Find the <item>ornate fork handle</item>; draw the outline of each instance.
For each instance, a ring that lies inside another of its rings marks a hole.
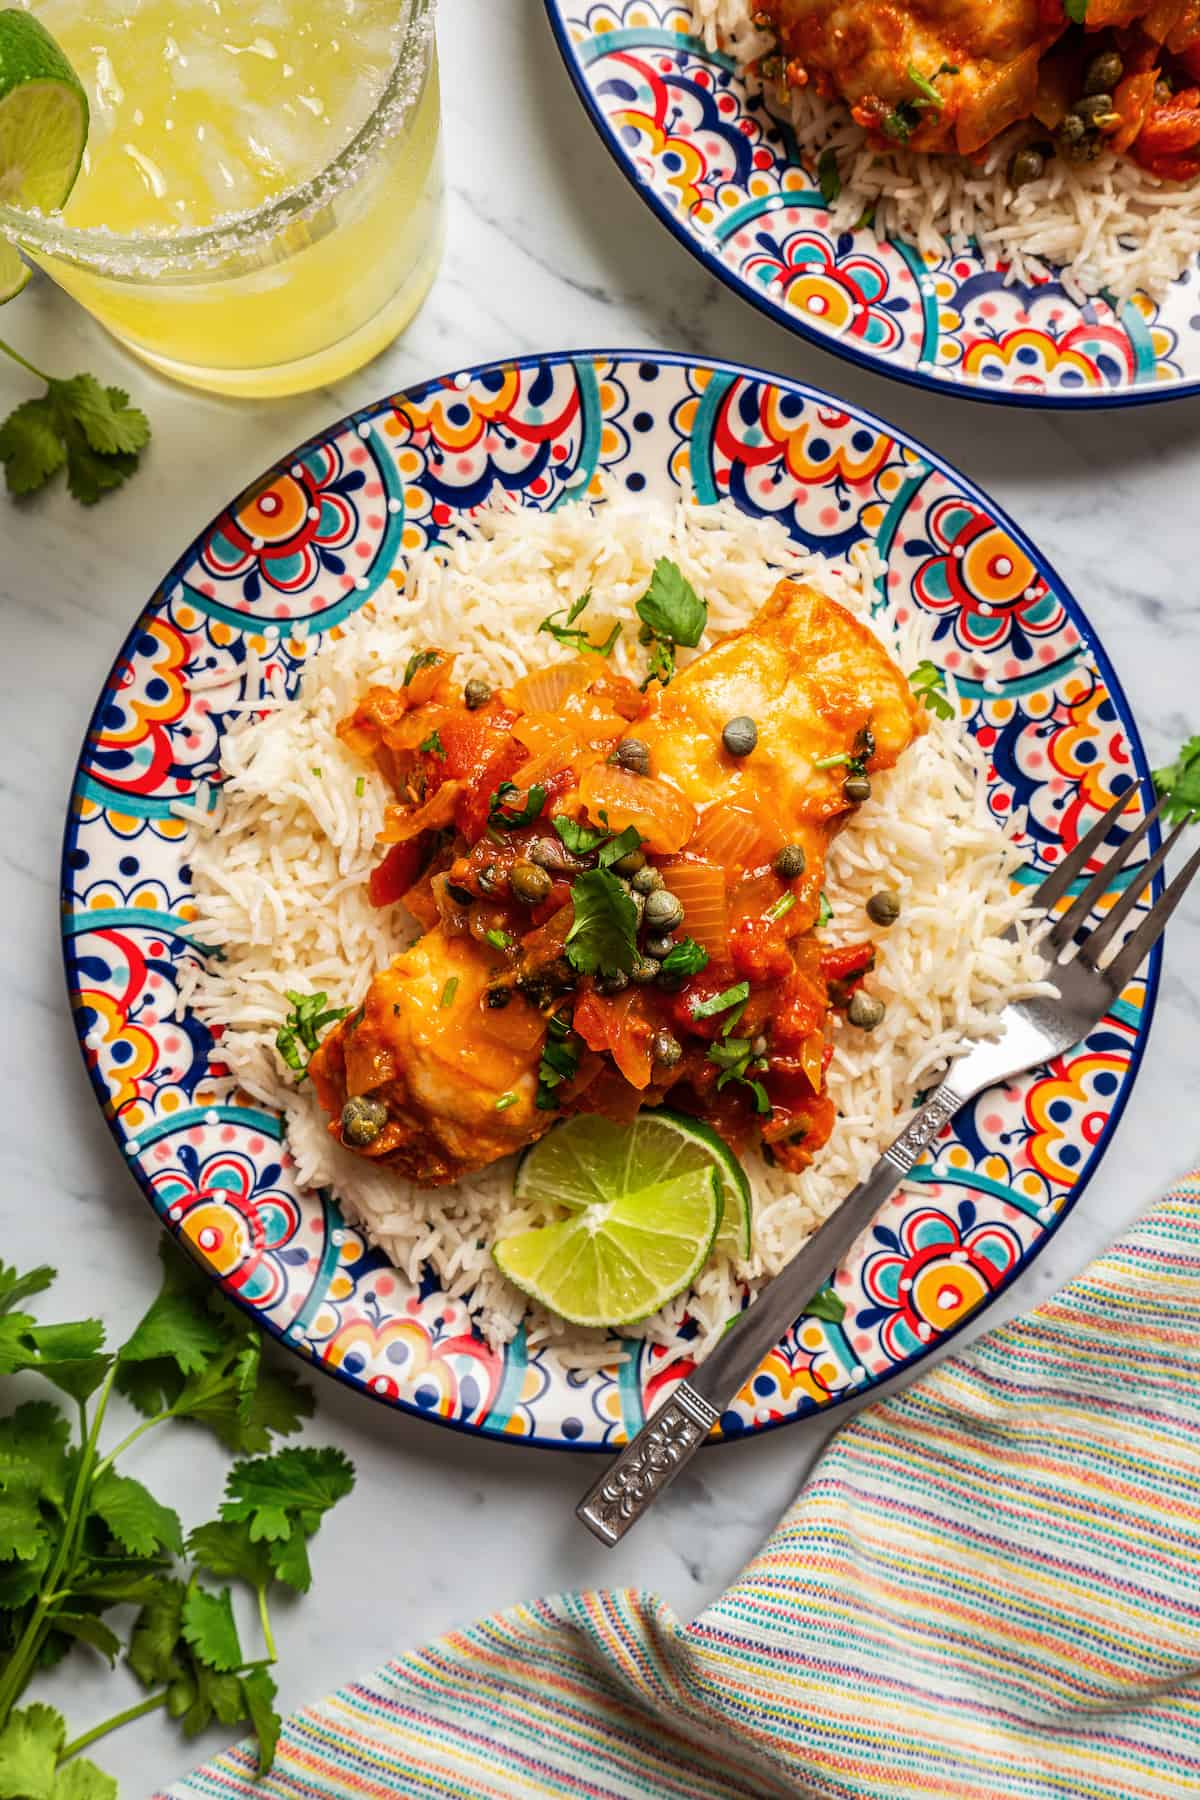
[[[831,1269],[838,1264],[940,1130],[978,1088],[965,1077],[968,1058],[956,1067],[956,1087],[942,1082],[872,1171],[728,1331],[691,1379],[684,1381],[641,1429],[579,1503],[576,1516],[607,1546],[615,1544],[693,1457],[725,1409],[771,1348],[784,1337]]]

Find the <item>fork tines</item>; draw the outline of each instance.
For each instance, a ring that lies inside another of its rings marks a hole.
[[[1162,797],[1124,838],[1061,916],[1056,916],[1044,942],[1056,955],[1073,939],[1159,819],[1166,801]],[[1200,868],[1200,851],[1196,852],[1167,888],[1134,933],[1102,972],[1111,987],[1118,991],[1129,981],[1160,935]],[[1152,856],[1137,871],[1096,928],[1079,944],[1078,959],[1092,970],[1101,970],[1100,958],[1166,862],[1189,821],[1186,817],[1173,829]],[[1136,783],[1127,788],[1035,893],[1038,901],[1049,913],[1085,870],[1132,799],[1140,793]]]

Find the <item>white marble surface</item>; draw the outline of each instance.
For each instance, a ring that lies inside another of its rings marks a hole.
[[[128,359],[78,310],[41,282],[4,316],[4,328],[34,360],[65,372],[85,367],[128,386],[152,416],[156,439],[144,470],[125,492],[85,514],[59,489],[20,508],[0,496],[0,591],[6,650],[0,662],[0,905],[0,979],[6,999],[0,1089],[5,1097],[0,1173],[3,1256],[22,1265],[49,1257],[60,1266],[59,1317],[100,1310],[116,1324],[134,1318],[155,1283],[155,1228],[101,1121],[82,1072],[64,999],[55,916],[58,849],[69,779],[87,715],[117,645],[166,565],[239,485],[309,432],[375,395],[468,362],[530,350],[604,345],[693,350],[790,372],[864,404],[924,439],[984,485],[1039,541],[1091,615],[1125,684],[1155,761],[1200,725],[1200,606],[1196,583],[1196,485],[1200,480],[1200,402],[1088,416],[1014,412],[921,393],[862,374],[788,336],[720,288],[663,232],[612,165],[580,111],[535,0],[447,0],[441,16],[451,208],[448,256],[430,300],[404,342],[338,388],[289,402],[241,405],[175,391]],[[597,1467],[592,1460],[469,1440],[387,1412],[322,1381],[314,1436],[342,1445],[358,1465],[358,1490],[320,1534],[313,1594],[279,1610],[282,1702],[289,1707],[472,1615],[553,1588],[593,1583],[649,1585],[690,1616],[731,1578],[785,1505],[831,1423],[822,1422],[704,1457],[619,1552],[606,1553],[573,1522],[572,1504]],[[991,1318],[1027,1306],[1071,1276],[1200,1151],[1195,1075],[1200,1013],[1200,895],[1172,929],[1159,1011],[1141,1078],[1115,1143],[1079,1210]],[[224,1460],[200,1434],[179,1429],[131,1460],[194,1523],[217,1500]],[[138,1796],[180,1774],[223,1733],[187,1746],[158,1718],[109,1739],[101,1760]],[[51,1685],[76,1732],[135,1696],[123,1673],[100,1678],[80,1653]],[[0,368],[0,412],[24,393],[14,369]]]

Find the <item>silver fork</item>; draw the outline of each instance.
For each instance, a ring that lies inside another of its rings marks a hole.
[[[580,1501],[576,1515],[605,1545],[614,1545],[688,1463],[732,1399],[803,1312],[806,1303],[845,1256],[941,1129],[969,1100],[1079,1043],[1110,1009],[1162,933],[1200,867],[1198,850],[1106,966],[1100,960],[1175,846],[1187,820],[1173,830],[1069,960],[1060,960],[1116,877],[1160,816],[1161,800],[1125,838],[1060,917],[1053,911],[1098,851],[1138,788],[1128,788],[1033,896],[1052,923],[1040,942],[1060,995],[1011,1001],[1000,1013],[996,1037],[972,1042],[873,1170],[736,1321],[698,1369],[676,1389]]]

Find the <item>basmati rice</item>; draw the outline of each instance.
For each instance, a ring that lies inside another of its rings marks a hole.
[[[671,556],[709,603],[709,639],[747,622],[784,572],[809,581],[868,621],[880,565],[871,551],[837,566],[798,549],[776,521],[749,519],[728,502],[704,509],[685,496],[673,505],[622,497],[545,512],[499,507],[485,510],[449,548],[412,557],[402,589],[379,594],[314,652],[292,704],[236,721],[223,739],[221,800],[192,847],[198,939],[224,951],[191,971],[180,1001],[221,1033],[221,1053],[242,1089],[283,1114],[299,1183],[334,1189],[346,1212],[412,1281],[427,1262],[451,1295],[462,1297],[493,1344],[508,1340],[525,1314],[525,1302],[495,1271],[489,1248],[498,1238],[537,1222],[511,1198],[511,1163],[498,1165],[449,1189],[423,1190],[342,1150],[306,1085],[297,1087],[273,1047],[288,1008],[286,990],[325,991],[330,1006],[354,1006],[375,972],[416,933],[365,895],[388,791],[338,740],[335,727],[369,683],[398,684],[411,651],[436,643],[457,652],[456,679],[480,675],[501,686],[563,653],[536,630],[541,619],[590,587],[594,626],[629,619],[659,556]],[[935,722],[892,773],[873,778],[874,793],[837,840],[827,869],[833,940],[878,939],[879,961],[872,988],[889,1003],[884,1023],[869,1037],[840,1024],[828,1081],[842,1116],[831,1141],[799,1177],[746,1157],[755,1196],[755,1250],[749,1266],[714,1259],[695,1288],[636,1330],[668,1343],[686,1307],[700,1326],[691,1350],[703,1355],[739,1304],[743,1289],[776,1272],[869,1168],[900,1127],[912,1098],[968,1031],[986,1029],[991,1008],[1010,995],[1050,992],[1009,879],[1020,853],[987,812],[982,754],[957,724]],[[572,1367],[612,1361],[612,1347],[541,1312],[527,1316],[530,1346],[554,1337]],[[902,895],[901,923],[882,933],[867,922],[864,902],[884,884]],[[926,629],[914,621],[883,638],[909,669],[929,651]],[[626,629],[612,660],[625,673],[640,674],[635,635]]]
[[[1007,169],[1025,128],[1019,126],[992,141],[979,161],[893,149],[881,155],[841,101],[824,101],[810,88],[766,94],[772,109],[789,117],[810,173],[826,148],[837,154],[842,188],[831,210],[836,231],[851,231],[872,208],[877,236],[911,242],[931,265],[975,243],[991,267],[1006,265],[1008,282],[1036,285],[1056,276],[1074,299],[1104,292],[1120,305],[1139,290],[1159,301],[1173,281],[1200,256],[1200,184],[1180,185],[1158,179],[1126,157],[1105,153],[1092,162],[1074,163],[1050,157],[1043,176],[1014,190]],[[752,93],[764,90],[749,66],[774,48],[774,38],[753,25],[758,0],[689,0],[696,31],[710,49],[722,48],[743,67]]]

